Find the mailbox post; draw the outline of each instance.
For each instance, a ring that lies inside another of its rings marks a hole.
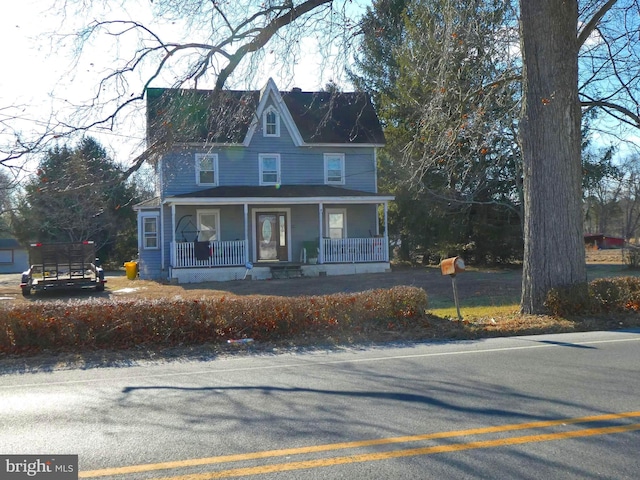
[[[456,279],[456,274],[460,273],[465,271],[465,265],[463,259],[457,256],[442,260],[440,265],[441,269],[442,275],[447,275],[451,277],[454,297],[454,301],[456,306],[458,320],[463,320],[460,312],[457,288]]]

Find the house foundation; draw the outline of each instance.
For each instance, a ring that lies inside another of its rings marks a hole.
[[[219,282],[239,280],[270,280],[274,278],[270,266],[255,266],[249,270],[244,267],[193,268],[173,269],[170,274],[172,283],[184,284],[210,282]],[[301,265],[302,277],[312,277],[377,273],[390,272],[390,264],[386,262],[373,262],[375,263],[357,264],[327,264]]]

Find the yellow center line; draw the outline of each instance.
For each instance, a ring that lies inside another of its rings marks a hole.
[[[86,478],[137,473],[169,469],[173,469],[242,461],[322,452],[355,448],[413,442],[454,437],[487,434],[564,425],[640,417],[640,411],[607,414],[566,419],[553,420],[495,426],[444,432],[347,442],[274,450],[263,451],[186,460],[127,466],[79,472],[79,478]],[[460,445],[472,445],[470,443]],[[298,467],[302,468],[313,468],[311,467]]]
[[[502,439],[453,444],[394,451],[304,461],[234,469],[219,471],[162,478],[157,480],[205,480],[263,474],[304,469],[318,468],[355,463],[384,460],[395,458],[451,452],[475,449],[488,448],[528,443],[541,442],[616,433],[628,432],[640,429],[640,423],[621,426],[597,428],[550,434],[532,435]]]

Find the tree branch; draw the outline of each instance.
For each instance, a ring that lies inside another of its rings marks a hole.
[[[600,107],[617,111],[630,119],[630,120],[624,118],[620,116],[614,115],[615,118],[633,127],[640,128],[640,116],[627,108],[621,105],[602,100],[595,100],[591,99],[586,101],[581,101],[581,106],[589,108]]]
[[[600,21],[609,10],[616,4],[618,0],[608,0],[607,3],[602,6],[583,27],[580,31],[578,35],[578,48],[582,47],[588,38],[597,26]]]
[[[308,0],[301,5],[292,8],[287,12],[268,23],[251,42],[239,48],[231,57],[228,65],[222,69],[218,76],[215,87],[216,90],[222,90],[226,81],[246,55],[262,48],[276,33],[281,28],[290,24],[305,14],[324,4],[331,4],[333,0]]]

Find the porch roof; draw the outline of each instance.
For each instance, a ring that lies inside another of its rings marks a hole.
[[[159,208],[161,204],[160,197],[153,197],[153,198],[145,200],[141,202],[134,205],[133,208],[135,210],[151,209],[155,209]]]
[[[323,202],[332,203],[384,203],[394,200],[395,196],[348,189],[326,185],[281,185],[279,186],[221,186],[193,192],[166,197],[163,203],[172,204],[246,204],[250,203],[271,204],[315,204]]]

